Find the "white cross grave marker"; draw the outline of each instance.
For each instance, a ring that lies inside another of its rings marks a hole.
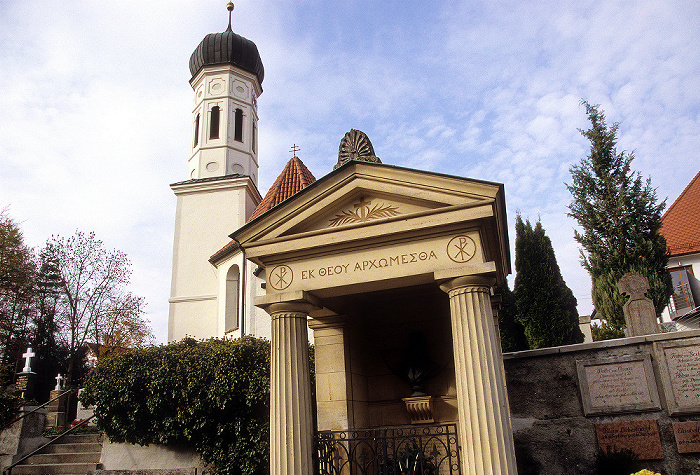
[[[62,389],[62,385],[64,378],[59,372],[58,374],[55,378],[56,382],[56,387],[53,389],[57,391]]]
[[[23,373],[27,373],[31,372],[30,362],[32,357],[36,356],[37,355],[33,352],[31,347],[28,347],[26,353],[22,354],[22,357],[26,358],[25,359],[25,365],[22,371]]]

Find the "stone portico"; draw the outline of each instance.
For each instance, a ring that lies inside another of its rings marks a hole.
[[[503,285],[510,268],[503,185],[373,163],[349,161],[286,201],[252,221],[232,235],[249,259],[267,270],[266,294],[255,302],[272,316],[271,435],[271,474],[312,474],[314,426],[313,404],[308,373],[307,327],[313,329],[316,355],[316,423],[319,431],[347,431],[403,426],[456,423],[461,474],[516,474],[513,440],[499,338],[492,311],[491,291]]]

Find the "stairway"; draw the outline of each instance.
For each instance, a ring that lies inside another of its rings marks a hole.
[[[99,463],[102,447],[102,434],[96,433],[94,434],[85,434],[67,435],[60,439],[54,444],[48,446],[39,454],[34,455],[12,469],[12,475],[42,475],[65,474],[77,474],[84,475],[90,471],[94,471]]]

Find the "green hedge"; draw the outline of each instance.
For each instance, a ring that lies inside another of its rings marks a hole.
[[[101,360],[87,378],[81,400],[84,405],[94,405],[99,427],[112,441],[142,444],[186,444],[192,446],[216,474],[266,474],[269,466],[269,406],[270,344],[267,340],[245,337],[237,340],[208,340],[200,342],[190,339],[164,346],[126,352]]]

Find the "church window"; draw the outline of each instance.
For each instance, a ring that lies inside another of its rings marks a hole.
[[[234,131],[234,138],[236,141],[243,142],[243,135],[242,131],[243,125],[243,111],[238,107],[235,112]]]
[[[237,265],[233,265],[227,272],[226,281],[225,310],[225,332],[229,332],[238,328],[238,312],[239,290],[239,269]]]
[[[218,139],[219,137],[220,110],[220,106],[214,106],[211,110],[210,128],[210,132],[209,139]]]
[[[199,134],[200,114],[197,114],[195,122],[194,135],[194,142],[193,147],[197,147],[198,144]]]

